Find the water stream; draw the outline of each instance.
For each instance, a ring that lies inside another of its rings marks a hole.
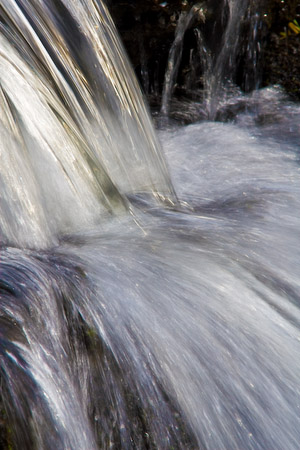
[[[184,11],[180,14],[176,28],[174,41],[170,49],[164,82],[162,95],[161,114],[168,117],[170,110],[170,103],[181,60],[183,43],[184,36],[186,31],[197,18],[200,21],[205,21],[205,9],[202,5],[202,3],[197,3],[191,7],[188,13]]]
[[[244,90],[248,92],[259,88],[259,69],[258,62],[261,48],[259,39],[261,32],[262,23],[260,13],[261,4],[255,0],[243,0],[239,2],[232,0],[226,0],[218,2],[212,0],[197,3],[191,7],[188,13],[184,11],[179,18],[175,32],[174,42],[170,48],[162,95],[161,108],[161,113],[163,117],[169,116],[174,113],[172,103],[172,96],[176,82],[182,55],[185,34],[190,27],[194,26],[193,30],[197,44],[193,51],[190,60],[190,79],[188,83],[193,85],[188,89],[190,97],[194,98],[193,91],[201,79],[202,89],[198,95],[202,98],[199,107],[198,117],[214,120],[218,119],[219,112],[240,92],[237,82],[238,62],[240,53],[245,52],[244,66],[246,67],[242,83]],[[247,37],[244,29],[248,30]]]
[[[170,125],[156,134],[104,3],[85,1],[2,0],[0,15],[0,129],[0,231],[1,235],[0,282],[0,445],[5,449],[85,450],[100,449],[298,450],[300,438],[300,282],[300,251],[299,105],[288,101],[278,86],[230,98],[231,122],[202,121],[188,126]]]

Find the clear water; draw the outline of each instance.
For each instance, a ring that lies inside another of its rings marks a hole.
[[[174,41],[170,49],[169,53],[167,66],[165,74],[162,96],[161,107],[161,114],[164,116],[168,116],[170,111],[170,104],[181,60],[183,45],[183,41],[185,33],[190,26],[197,20],[199,22],[205,22],[205,17],[206,9],[202,5],[202,3],[197,3],[190,8],[189,12],[184,11],[180,14],[176,28],[175,33]]]
[[[209,120],[219,120],[220,110],[233,99],[239,95],[240,89],[237,85],[238,81],[246,93],[259,88],[261,76],[260,70],[261,42],[263,23],[261,19],[261,10],[262,4],[255,0],[225,0],[217,2],[212,0],[207,2],[200,2],[193,5],[188,13],[183,12],[179,18],[175,32],[174,40],[170,49],[163,87],[161,106],[161,122],[165,122],[167,117],[175,118],[189,122],[205,118]],[[196,47],[190,52],[189,71],[186,75],[185,86],[186,95],[190,99],[200,99],[199,104],[177,104],[176,98],[172,95],[175,87],[183,49],[185,32],[193,26]],[[239,69],[240,60],[243,60],[243,70]],[[201,89],[196,87],[200,85]]]
[[[105,5],[82,1],[64,2],[59,6],[54,2],[14,2],[4,0],[2,4],[0,75],[1,126],[2,130],[1,149],[3,160],[1,167],[1,190],[3,197],[0,207],[0,226],[3,236],[2,240],[15,244],[38,247],[55,243],[55,234],[94,225],[107,213],[118,213],[126,208],[122,194],[144,190],[152,191],[156,195],[172,197],[172,188],[161,152],[147,111],[131,68],[126,58],[122,58],[123,50]]]
[[[232,96],[220,113],[221,122],[203,121],[187,126],[173,125],[158,131],[165,157],[160,156],[158,144],[145,148],[149,133],[157,142],[146,112],[143,124],[133,102],[128,102],[133,122],[129,127],[127,113],[109,117],[114,126],[110,130],[111,150],[115,159],[123,155],[119,145],[119,126],[129,141],[132,129],[146,127],[129,149],[144,154],[143,173],[148,174],[148,157],[153,176],[144,179],[135,176],[135,161],[120,163],[120,170],[131,182],[129,187],[100,156],[95,165],[106,173],[105,183],[94,184],[95,166],[86,166],[85,154],[98,155],[88,131],[74,115],[72,108],[48,79],[50,69],[29,58],[35,51],[23,54],[26,48],[11,45],[2,26],[1,51],[1,120],[3,135],[1,151],[1,208],[0,361],[2,422],[9,422],[9,430],[2,428],[17,449],[211,449],[297,450],[300,438],[300,326],[299,297],[300,253],[299,105],[288,103],[278,87],[260,91],[251,96]],[[64,72],[58,71],[76,97],[78,111],[89,126],[91,116],[81,104],[82,99]],[[4,74],[17,68],[23,77],[12,80]],[[113,69],[107,83],[117,75],[126,79],[128,72]],[[78,188],[64,192],[71,178],[80,184]],[[104,191],[108,179],[115,188],[111,191]],[[66,119],[56,118],[63,105]],[[88,179],[77,166],[90,169]],[[98,111],[91,117],[102,117],[102,102]],[[94,5],[73,2],[80,8]],[[91,98],[92,105],[99,107],[98,99]],[[123,112],[123,103],[112,96]],[[84,143],[83,148],[75,139],[73,133]],[[62,124],[73,123],[72,131]],[[114,40],[107,49],[116,49]]]
[[[256,4],[256,0],[243,0],[239,1],[233,0],[228,0],[224,2],[224,15],[227,7],[227,23],[224,31],[221,37],[221,43],[217,52],[215,52],[208,48],[203,47],[202,56],[204,63],[204,74],[205,106],[209,119],[214,120],[216,117],[220,102],[226,100],[231,91],[235,86],[236,67],[238,54],[241,45],[240,38],[240,30],[248,7],[250,16],[248,20],[251,20],[253,13],[251,6]],[[255,35],[251,35],[248,40],[250,49],[252,49],[255,39]],[[213,32],[218,33],[217,28]]]

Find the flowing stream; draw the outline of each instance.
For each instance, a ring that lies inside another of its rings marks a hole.
[[[0,234],[0,447],[6,450],[181,449],[236,450],[298,450],[300,439],[300,239],[299,104],[290,103],[277,86],[246,95],[237,93],[226,107],[226,122],[203,121],[186,126],[172,124],[156,133],[104,3],[85,0],[17,0],[2,0],[0,12]]]
[[[225,0],[219,1],[212,0],[195,3],[188,12],[184,11],[180,16],[176,27],[174,40],[169,52],[169,56],[164,81],[161,105],[161,114],[163,119],[177,112],[172,105],[173,93],[181,61],[185,33],[192,25],[197,45],[190,56],[190,66],[189,95],[194,97],[195,85],[201,80],[202,87],[200,95],[203,99],[198,107],[198,117],[214,120],[219,119],[219,111],[231,102],[232,97],[236,97],[239,90],[236,83],[238,64],[240,53],[244,53],[246,70],[242,77],[245,90],[250,91],[259,87],[259,69],[258,65],[261,47],[259,40],[261,33],[261,24],[260,9],[262,4],[255,0]],[[248,36],[245,36],[245,29],[248,30]],[[184,120],[189,120],[187,116]]]
[[[181,60],[184,36],[187,29],[194,22],[196,17],[200,21],[205,21],[204,9],[201,3],[197,3],[190,8],[189,12],[182,12],[178,20],[175,32],[175,38],[169,52],[168,62],[166,70],[163,88],[162,97],[161,113],[165,116],[168,116],[170,111],[170,104],[173,91]]]

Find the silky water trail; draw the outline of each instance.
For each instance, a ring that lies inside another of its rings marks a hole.
[[[298,449],[300,438],[300,388],[299,239],[300,235],[299,126],[300,106],[288,102],[278,88],[270,88],[242,98],[246,106],[229,124],[205,121],[183,127],[176,126],[158,131],[165,155],[161,151],[146,109],[110,18],[103,3],[84,1],[3,1],[0,12],[1,22],[0,58],[1,104],[0,227],[1,231],[0,290],[1,444],[3,448],[28,449],[227,449]]]

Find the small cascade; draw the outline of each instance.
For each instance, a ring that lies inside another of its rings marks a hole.
[[[263,30],[263,25],[257,2],[252,1],[248,8],[246,19],[246,23],[248,23],[248,33],[246,34],[245,41],[246,47],[245,51],[244,66],[245,66],[244,73],[243,88],[245,92],[250,92],[259,88],[261,76],[260,65],[260,58],[262,49],[261,46],[261,38]]]
[[[123,49],[104,4],[77,0],[71,4],[67,1],[32,2],[22,1],[16,3],[4,0],[0,10],[1,26],[0,42],[2,51],[0,55],[1,153],[3,161],[0,168],[0,185],[2,196],[0,207],[0,228],[3,242],[34,247],[48,246],[55,243],[57,234],[75,231],[85,227],[93,227],[105,213],[117,213],[127,209],[125,195],[137,192],[150,192],[157,198],[174,196],[168,173],[147,111],[131,68],[123,53]]]
[[[228,14],[226,27],[221,39],[220,49],[216,54],[206,51],[205,56],[205,67],[206,71],[203,76],[205,89],[204,90],[206,108],[209,119],[215,119],[219,105],[227,101],[225,100],[231,92],[234,85],[237,63],[237,58],[240,44],[239,40],[240,32],[240,28],[248,6],[249,0],[244,0],[240,1],[234,0],[226,0],[224,5],[228,10]]]
[[[205,116],[211,120],[216,119],[218,112],[240,89],[237,84],[237,76],[240,56],[244,53],[242,75],[243,79],[238,81],[246,92],[258,88],[259,82],[259,64],[261,26],[262,22],[256,0],[225,0],[221,3],[217,3],[212,0],[205,3],[194,5],[188,13],[183,12],[179,19],[175,34],[175,38],[170,50],[163,89],[161,113],[167,116],[170,112],[170,101],[173,91],[181,59],[184,36],[187,30],[193,23],[197,14],[201,16],[201,24],[194,27],[194,33],[196,45],[192,52],[189,82],[189,86],[185,86],[192,97],[192,84],[202,84],[202,107]],[[200,75],[201,81],[197,79]]]
[[[177,76],[182,54],[183,42],[184,36],[186,31],[196,19],[199,21],[205,21],[205,15],[202,3],[198,3],[192,7],[188,13],[184,12],[180,14],[175,33],[175,39],[170,49],[163,87],[161,107],[161,114],[165,116],[169,116],[170,106],[170,102]]]

